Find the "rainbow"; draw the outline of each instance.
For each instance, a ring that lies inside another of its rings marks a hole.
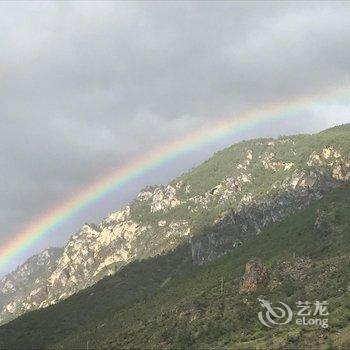
[[[225,119],[215,125],[199,129],[186,135],[179,139],[152,150],[148,153],[142,155],[131,162],[117,169],[106,176],[89,185],[66,201],[49,210],[35,219],[0,247],[0,269],[10,263],[12,259],[26,251],[39,240],[88,206],[96,202],[110,192],[116,190],[129,181],[179,156],[192,151],[211,142],[240,132],[261,124],[289,118],[307,109],[312,108],[317,110],[328,106],[333,103],[345,98],[348,100],[350,89],[345,87],[310,96],[304,97],[273,105],[260,109],[255,109],[237,116]]]

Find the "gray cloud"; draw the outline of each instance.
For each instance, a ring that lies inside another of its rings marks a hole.
[[[0,237],[3,242],[44,210],[65,199],[91,181],[100,177],[139,154],[164,143],[200,126],[246,109],[318,92],[324,89],[349,84],[350,52],[350,5],[346,2],[252,2],[124,3],[102,2],[1,2],[0,7],[0,167],[0,222],[1,228]],[[87,220],[95,220],[130,199],[144,183],[165,181],[197,163],[223,144],[219,144],[184,158],[181,163],[168,166],[127,186],[124,190],[85,213]],[[261,128],[244,136],[274,135],[318,130],[348,120],[348,104],[328,111],[307,111],[309,123],[280,123],[271,131]],[[63,233],[49,238],[42,245],[63,243],[72,229],[78,228],[84,218],[78,217],[63,229]]]

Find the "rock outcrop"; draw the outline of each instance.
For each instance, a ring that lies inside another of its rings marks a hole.
[[[245,268],[245,272],[240,282],[239,291],[241,293],[249,293],[256,292],[258,288],[267,284],[268,283],[269,273],[267,268],[260,260],[255,258],[251,260],[247,263]]]
[[[152,197],[151,212],[164,211],[170,208],[174,208],[180,204],[180,202],[176,197],[176,189],[169,185],[165,188],[157,188],[152,195]]]
[[[31,310],[38,308],[42,301],[46,299],[48,295],[47,286],[47,280],[56,267],[63,250],[62,248],[49,248],[38,254],[33,256],[20,266],[13,272],[4,277],[0,282],[0,308],[1,306],[0,323],[1,323],[5,320],[9,320],[18,315]]]

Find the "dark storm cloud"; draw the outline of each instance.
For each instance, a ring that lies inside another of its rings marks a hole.
[[[350,4],[337,2],[246,3],[232,2],[173,3],[53,2],[1,2],[0,7],[0,167],[0,212],[1,238],[5,239],[42,211],[68,196],[86,183],[101,176],[141,152],[163,143],[199,126],[244,109],[294,97],[349,83],[350,49]],[[336,115],[310,116],[308,126],[296,125],[294,132],[317,130],[332,124],[345,122],[347,110],[340,106]],[[179,169],[174,165],[174,175]]]

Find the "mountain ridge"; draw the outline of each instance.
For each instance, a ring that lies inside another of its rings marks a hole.
[[[192,241],[192,257],[198,264],[214,259],[243,244],[246,239],[260,233],[263,228],[274,222],[279,221],[296,211],[307,207],[311,200],[319,198],[325,193],[349,179],[349,134],[349,124],[311,135],[282,136],[276,139],[257,139],[240,142],[216,153],[202,164],[172,181],[167,185],[147,187],[139,193],[135,200],[121,210],[109,214],[99,225],[86,224],[76,233],[71,236],[53,269],[43,279],[47,281],[42,286],[40,293],[41,300],[32,300],[30,295],[33,289],[25,296],[26,305],[24,309],[22,297],[16,302],[16,295],[1,309],[0,322],[5,322],[25,312],[54,304],[114,273],[130,262],[147,258],[170,251],[185,241]],[[206,230],[213,231],[204,239],[200,238]],[[230,228],[230,232],[223,233],[222,227]],[[11,304],[11,313],[7,308]]]

